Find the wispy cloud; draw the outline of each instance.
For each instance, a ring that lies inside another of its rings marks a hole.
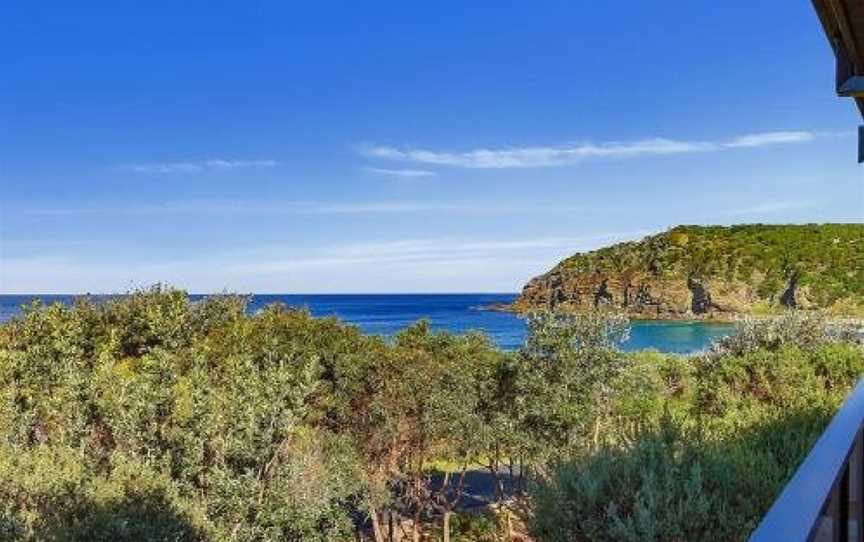
[[[367,145],[359,147],[360,154],[373,158],[432,165],[482,169],[527,168],[555,167],[572,164],[588,159],[615,159],[711,152],[740,148],[749,148],[806,142],[817,138],[817,133],[808,131],[774,131],[739,135],[728,139],[711,141],[700,141],[653,138],[627,142],[616,141],[599,143],[586,142],[549,147],[542,146],[495,149],[483,148],[457,152],[402,148],[385,145]]]
[[[400,280],[424,276],[436,280],[443,276],[460,275],[485,278],[475,282],[481,284],[498,270],[506,270],[510,284],[505,290],[518,287],[527,278],[546,269],[562,258],[575,252],[593,249],[614,242],[639,238],[650,232],[643,230],[622,232],[602,232],[572,237],[542,237],[507,239],[479,239],[452,237],[413,238],[355,242],[320,247],[308,253],[285,258],[284,255],[293,253],[287,246],[262,246],[231,257],[233,264],[219,267],[225,272],[242,276],[250,274],[286,274],[304,272],[327,273],[352,269],[351,273],[368,273]]]
[[[121,292],[135,286],[164,281],[199,292],[237,291],[242,292],[290,291],[295,292],[390,292],[517,291],[527,279],[548,269],[563,257],[577,251],[587,250],[617,241],[638,238],[647,232],[598,232],[576,237],[475,238],[449,237],[362,240],[303,248],[295,245],[262,245],[224,250],[209,250],[173,260],[160,259],[156,264],[139,247],[132,256],[121,249],[100,251],[97,257],[77,253],[5,258],[0,269],[0,292]]]
[[[778,131],[743,135],[736,137],[724,144],[725,148],[749,148],[780,144],[807,142],[814,140],[816,137],[816,133],[805,131]]]
[[[409,169],[390,169],[382,168],[366,167],[362,170],[377,175],[409,179],[424,178],[436,176],[438,173],[429,170]]]
[[[267,168],[277,166],[279,161],[269,159],[247,160],[239,160],[218,158],[196,161],[153,163],[127,165],[120,168],[137,173],[156,174],[201,173],[211,171],[222,171],[246,168]]]

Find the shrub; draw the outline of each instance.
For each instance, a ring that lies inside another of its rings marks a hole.
[[[814,316],[784,315],[780,319],[741,323],[737,333],[702,356],[686,358],[649,352],[625,354],[615,348],[628,332],[625,318],[608,314],[531,316],[528,341],[520,351],[508,354],[496,350],[482,334],[433,333],[424,321],[405,329],[391,341],[362,335],[356,328],[277,305],[247,316],[245,298],[220,295],[192,303],[184,293],[160,286],[98,303],[81,299],[72,307],[35,305],[0,327],[0,540],[344,540],[352,537],[385,539],[385,519],[414,524],[417,536],[441,531],[447,517],[456,539],[481,541],[499,538],[513,507],[500,502],[501,516],[464,514],[450,474],[447,488],[432,483],[431,466],[446,465],[458,472],[482,460],[501,488],[501,465],[514,462],[533,474],[534,532],[545,540],[735,540],[744,538],[767,507],[864,368],[861,348],[846,342],[850,334]]]
[[[714,357],[721,357],[725,355],[737,355],[760,349],[773,350],[785,345],[794,345],[806,348],[826,343],[847,342],[858,341],[860,332],[854,324],[833,322],[829,321],[823,313],[794,310],[787,310],[780,315],[764,318],[747,317],[739,320],[736,324],[734,332],[716,341],[710,349],[709,354]]]
[[[547,475],[537,479],[532,491],[535,507],[533,531],[541,540],[744,540],[755,527],[864,370],[864,354],[859,346],[836,341],[832,336],[810,334],[813,339],[801,341],[792,334],[783,336],[775,323],[764,323],[766,329],[755,329],[746,341],[733,341],[735,355],[714,350],[710,356],[691,358],[645,354],[635,355],[616,381],[611,419],[604,426],[604,446],[597,450],[576,450],[570,458],[551,464]],[[812,320],[797,325],[813,331]]]
[[[484,455],[491,441],[485,425],[502,355],[480,334],[457,336],[432,332],[424,322],[402,331],[392,342],[362,335],[356,328],[277,305],[247,316],[245,298],[219,295],[191,303],[186,293],[160,286],[100,302],[82,299],[72,307],[34,305],[0,329],[0,535],[16,539],[223,540],[338,540],[368,534],[369,521],[383,508],[394,514],[416,513],[428,521],[438,521],[426,511],[434,503],[425,466],[438,459],[464,464]]]
[[[313,405],[324,389],[322,374],[335,358],[353,356],[368,341],[355,330],[277,306],[247,318],[242,298],[216,297],[192,304],[184,293],[160,287],[98,304],[82,301],[73,306],[31,307],[21,318],[0,326],[0,460],[2,527],[19,538],[162,540],[168,539],[329,540],[354,530],[347,505],[360,486],[350,445],[315,424],[322,411]]]

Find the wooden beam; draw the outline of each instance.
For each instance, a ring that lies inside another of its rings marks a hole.
[[[827,0],[811,0],[824,31],[826,37],[832,49],[836,51],[836,48],[839,37],[834,19],[833,12],[826,4]]]
[[[840,0],[826,0],[826,1],[832,12],[849,59],[856,74],[862,67],[861,58],[857,49],[855,38],[849,25],[849,19],[844,6]]]
[[[864,126],[858,126],[858,163],[864,163]],[[864,529],[864,525],[860,528]]]

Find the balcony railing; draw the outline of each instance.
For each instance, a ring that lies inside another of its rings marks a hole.
[[[861,525],[864,520],[864,449],[862,445],[862,426],[864,422],[864,379],[862,379],[842,406],[750,538],[750,542],[791,542],[802,541],[829,542],[864,541],[864,530]]]

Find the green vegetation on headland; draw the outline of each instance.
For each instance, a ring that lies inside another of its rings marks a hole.
[[[480,334],[458,336],[432,332],[420,322],[389,341],[363,335],[355,328],[276,305],[247,316],[243,298],[221,296],[194,303],[182,292],[158,287],[98,304],[32,306],[23,316],[0,325],[0,540],[375,540],[406,539],[505,540],[514,529],[538,540],[743,540],[752,530],[864,369],[864,354],[851,333],[812,314],[790,313],[776,319],[742,322],[737,332],[704,354],[687,358],[648,352],[625,355],[615,346],[627,333],[627,319],[597,311],[581,314],[546,313],[529,316],[529,337],[519,352],[502,353]],[[463,472],[486,468],[494,482],[489,497],[497,503],[480,512],[464,510]],[[522,467],[513,481],[504,465]],[[434,475],[445,464],[450,474]]]
[[[864,316],[864,224],[753,225],[732,226],[680,226],[637,242],[623,243],[567,258],[546,274],[532,279],[525,287],[513,307],[521,311],[553,307],[559,310],[585,311],[600,306],[614,307],[636,318],[730,318],[737,315],[775,313],[791,307],[826,310],[837,316]]]

